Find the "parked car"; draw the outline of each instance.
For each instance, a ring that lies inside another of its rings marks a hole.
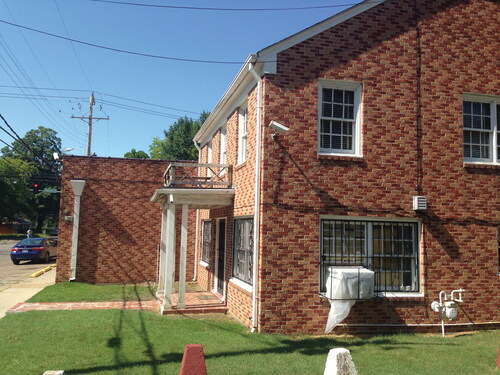
[[[45,238],[42,237],[38,238],[26,238],[17,243],[11,250],[11,260],[17,266],[21,260],[39,260],[47,263],[51,257],[57,256],[57,248],[58,242],[57,238]]]

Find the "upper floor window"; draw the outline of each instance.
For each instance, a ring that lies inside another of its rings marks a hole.
[[[239,110],[238,127],[238,164],[245,163],[247,156],[247,108],[246,104],[241,106]]]
[[[207,163],[210,164],[212,163],[213,159],[212,144],[212,140],[210,140],[207,145]],[[212,175],[212,171],[209,167],[207,171],[208,177],[211,177]]]
[[[475,96],[465,96],[463,102],[463,134],[464,160],[468,162],[500,163],[500,101],[498,98]]]
[[[335,154],[361,156],[361,84],[357,82],[345,81],[320,80],[319,85],[319,128],[318,145],[320,154]]]
[[[227,159],[226,154],[227,154],[226,147],[226,139],[227,129],[226,125],[225,125],[221,127],[220,134],[220,152],[219,163],[222,164],[226,164]]]

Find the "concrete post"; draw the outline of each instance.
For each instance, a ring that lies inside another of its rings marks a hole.
[[[166,247],[167,239],[166,241],[167,231],[167,219],[168,205],[164,203],[162,206],[162,218],[161,227],[160,248],[160,252],[158,285],[158,294],[164,294],[165,273],[166,257],[167,257],[166,252]]]
[[[175,261],[175,204],[171,203],[168,205],[167,218],[166,250],[165,280],[164,285],[164,299],[162,309],[162,314],[165,309],[172,309],[172,292],[174,283]]]
[[[179,269],[179,278],[178,309],[185,309],[185,300],[186,278],[186,272],[187,250],[187,243],[188,221],[188,205],[183,203],[182,208],[182,220],[180,252]]]
[[[76,270],[78,247],[79,222],[80,212],[80,208],[81,198],[85,184],[85,180],[70,180],[74,195],[73,223],[72,241],[71,262],[71,281],[76,279]]]

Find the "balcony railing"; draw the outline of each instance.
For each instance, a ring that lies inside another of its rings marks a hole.
[[[198,163],[178,162],[174,162],[169,165],[164,174],[164,186],[167,187],[190,188],[223,188],[227,189],[233,187],[232,182],[232,166],[227,164]]]

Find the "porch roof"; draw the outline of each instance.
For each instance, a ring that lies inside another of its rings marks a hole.
[[[212,189],[190,188],[180,188],[164,187],[156,190],[150,200],[153,202],[162,203],[170,203],[182,205],[185,204],[189,205],[189,208],[198,209],[209,209],[232,205],[234,196],[234,189]]]

